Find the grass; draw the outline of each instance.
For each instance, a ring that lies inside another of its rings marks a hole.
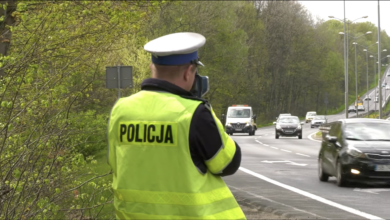
[[[352,105],[355,101],[356,97],[355,93],[355,89],[351,90],[351,88],[348,93],[348,97],[349,105]],[[337,109],[327,110],[327,115],[335,114],[339,113],[345,109],[345,104],[341,104]],[[370,82],[369,87],[369,91],[377,86],[378,86],[378,75],[376,73],[375,77],[375,80]],[[362,98],[363,99],[364,94],[367,92],[366,89],[364,89],[358,93],[358,96]],[[386,68],[387,67],[382,67],[381,70],[382,74],[380,75],[383,75]],[[326,111],[322,110],[319,112],[323,113]],[[385,112],[390,111],[390,106],[388,107],[389,109]],[[375,97],[370,97],[373,98]],[[386,108],[387,110],[387,105]],[[366,88],[365,86],[364,88]]]
[[[91,168],[97,175],[100,175],[108,173],[111,169],[111,168],[107,163],[106,157],[107,151],[107,149],[104,149],[96,153],[94,158],[97,162],[97,164],[88,164],[87,166]],[[102,178],[108,179],[112,179],[112,176],[107,176],[105,177]]]
[[[265,127],[273,125],[273,122],[269,122],[267,123],[257,124],[257,128]]]
[[[83,182],[93,177],[109,173],[111,168],[107,163],[106,157],[107,149],[102,149],[104,150],[99,151],[94,155],[94,159],[97,163],[93,164],[91,163],[87,163],[86,170],[91,171],[94,175],[89,175],[83,178]],[[104,205],[100,212],[100,218],[109,218],[113,217],[114,211],[114,207],[112,203]],[[113,195],[111,191],[105,190],[95,195],[93,204],[98,204],[98,202],[104,202],[99,199],[103,196],[109,200],[113,199]],[[112,182],[112,175],[108,175],[94,180],[93,181],[99,185],[103,184],[103,183],[107,184]],[[81,190],[80,193],[84,192],[85,193],[90,194],[94,193],[93,187],[87,187]],[[97,211],[100,210],[101,206],[95,210]],[[85,216],[88,216],[87,212]]]

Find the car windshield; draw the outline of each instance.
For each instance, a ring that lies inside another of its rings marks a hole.
[[[294,117],[295,118],[289,117],[284,117],[283,119],[282,117],[279,121],[279,123],[299,123],[299,119]]]
[[[346,124],[345,129],[345,135],[346,139],[353,140],[379,141],[390,141],[390,123],[385,123],[361,122],[359,123],[352,123]]]
[[[315,113],[307,113],[307,116],[315,116],[317,114]]]
[[[249,118],[250,116],[250,109],[230,109],[228,112],[228,113],[227,117],[230,118]]]
[[[325,116],[317,116],[313,119],[320,120],[324,120],[325,118]]]

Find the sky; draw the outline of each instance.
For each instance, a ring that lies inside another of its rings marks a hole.
[[[370,0],[372,1],[350,1],[346,0],[345,3],[345,17],[350,20],[354,20],[364,16],[369,16],[365,19],[360,19],[355,22],[363,22],[368,21],[378,26],[378,1]],[[328,16],[333,16],[340,19],[344,19],[344,1],[336,1],[298,1],[303,5],[304,5],[314,18],[318,17],[325,20],[329,20]],[[386,0],[379,1],[380,11],[380,22],[381,30],[385,30],[388,35],[390,35],[390,15],[389,11],[390,7],[390,1]]]

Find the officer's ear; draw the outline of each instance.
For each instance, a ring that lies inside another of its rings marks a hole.
[[[195,74],[196,70],[196,66],[194,64],[190,64],[190,66],[189,64],[185,70],[184,75],[184,77],[183,75],[185,81],[188,81],[192,79],[194,74]]]

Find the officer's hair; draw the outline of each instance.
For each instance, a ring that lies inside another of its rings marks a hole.
[[[164,79],[175,79],[181,76],[190,65],[191,65],[191,70],[193,73],[196,69],[196,65],[192,64],[177,65],[173,66],[163,65],[153,64],[152,62],[151,67],[152,73],[154,77]]]

